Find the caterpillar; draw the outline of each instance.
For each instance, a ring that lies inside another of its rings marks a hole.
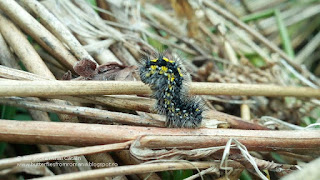
[[[199,98],[195,97],[189,97],[187,94],[187,89],[185,85],[185,79],[186,73],[182,69],[182,65],[178,59],[174,60],[169,59],[163,55],[164,54],[159,53],[157,58],[153,59],[149,57],[145,60],[139,70],[140,78],[143,83],[148,84],[153,92],[153,95],[156,100],[156,104],[155,108],[157,109],[158,113],[166,116],[166,126],[174,128],[194,128],[200,126],[202,119],[202,107]]]

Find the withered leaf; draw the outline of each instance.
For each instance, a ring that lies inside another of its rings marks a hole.
[[[94,62],[87,59],[84,59],[80,61],[75,64],[73,68],[76,73],[81,76],[86,77],[90,77],[95,75],[96,74],[97,74],[96,70],[97,66],[98,65]]]
[[[98,74],[93,77],[93,80],[108,80],[127,81],[134,80],[133,74],[134,72],[137,68],[136,66],[129,66],[121,65],[115,62],[112,62],[99,66],[97,69]]]
[[[103,81],[108,80],[127,81],[131,81],[135,79],[133,75],[133,74],[137,68],[136,66],[127,66],[119,64],[115,62],[112,62],[98,66],[93,62],[88,60],[80,60],[74,67],[75,72],[81,76],[73,80],[98,80]],[[71,75],[67,73],[64,75],[64,79],[71,79]]]

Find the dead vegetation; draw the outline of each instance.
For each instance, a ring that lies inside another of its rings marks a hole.
[[[204,0],[198,1],[172,0],[168,1],[123,1],[101,0],[91,1],[19,0],[0,1],[0,102],[2,109],[0,125],[0,178],[79,179],[184,179],[219,179],[279,179],[288,174],[287,179],[304,175],[310,169],[310,179],[319,176],[315,167],[319,166],[319,160],[309,163],[318,157],[320,152],[320,134],[318,130],[320,114],[320,82],[318,78],[320,74],[319,52],[320,4],[316,1],[252,1],[242,0],[233,2]],[[175,129],[165,128],[164,117],[158,115],[153,107],[155,102],[150,96],[150,88],[139,81],[137,70],[143,58],[164,49],[170,57],[180,56],[192,82],[188,84],[191,94],[201,96],[205,105],[204,120],[199,129]],[[34,144],[32,152],[20,151],[18,144]],[[27,109],[28,113],[24,112],[23,120],[30,115],[33,121],[18,121],[19,111]],[[302,168],[306,162],[308,168]],[[60,118],[53,118],[53,113]]]

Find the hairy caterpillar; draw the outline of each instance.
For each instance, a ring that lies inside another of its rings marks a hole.
[[[159,54],[157,58],[153,59],[147,58],[140,69],[140,77],[143,82],[151,87],[153,94],[157,101],[156,106],[158,113],[166,116],[166,126],[169,127],[194,128],[200,126],[202,119],[202,114],[203,110],[200,106],[199,98],[193,97],[188,97],[186,94],[186,88],[184,84],[184,74],[182,71],[180,62],[177,60],[171,60],[165,57],[163,54]]]

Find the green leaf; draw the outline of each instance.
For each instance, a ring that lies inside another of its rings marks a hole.
[[[287,163],[279,154],[274,152],[270,152],[272,158],[277,162],[283,164],[287,164]]]
[[[161,172],[161,179],[165,180],[169,180],[173,179],[172,174],[170,171],[165,171]]]
[[[243,170],[240,177],[240,180],[252,180],[252,179],[248,171],[247,170]]]
[[[252,64],[256,67],[261,67],[266,65],[266,62],[257,54],[245,54],[245,55]]]
[[[191,170],[176,170],[174,171],[173,172],[173,178],[176,180],[182,180],[189,177],[193,175],[193,171]]]
[[[60,120],[57,114],[55,113],[53,113],[49,112],[49,116],[51,120],[51,121],[56,122],[60,122]]]
[[[18,114],[14,116],[13,120],[27,121],[32,120],[32,117],[28,114]]]
[[[8,144],[4,142],[0,142],[0,158],[3,158],[5,156],[3,154],[7,145]]]
[[[85,0],[88,2],[92,5],[95,6],[97,6],[96,0]]]
[[[16,114],[16,109],[17,111],[16,107],[9,106],[5,105],[3,105],[1,109],[1,119],[13,119],[13,118]]]
[[[274,15],[274,9],[270,9],[260,12],[255,13],[247,15],[243,17],[241,17],[241,20],[245,22],[253,21],[261,19],[264,19],[270,17]]]
[[[302,122],[301,126],[307,126],[311,124],[316,123],[316,119],[313,118],[308,116],[304,116],[306,117],[302,117]]]
[[[26,155],[38,153],[39,151],[37,147],[38,146],[33,145],[19,144],[12,144],[12,146],[16,149],[17,153],[17,154],[22,155]]]
[[[275,11],[275,15],[278,27],[280,33],[280,37],[282,41],[282,43],[284,50],[289,56],[293,58],[295,56],[294,54],[294,50],[293,50],[289,34],[288,35],[288,31],[285,25],[281,16],[280,10],[278,9],[276,10]]]

